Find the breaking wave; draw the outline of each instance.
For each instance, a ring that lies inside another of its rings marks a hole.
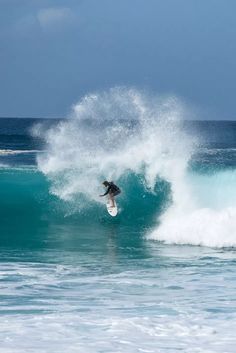
[[[34,135],[45,139],[47,153],[38,155],[38,168],[49,180],[51,193],[71,205],[71,213],[81,212],[92,207],[102,210],[104,201],[100,197],[102,180],[114,180],[121,188],[123,192],[120,198],[120,219],[130,218],[135,225],[136,219],[147,213],[155,215],[153,224],[146,224],[146,238],[171,243],[201,245],[219,247],[236,246],[236,193],[235,188],[236,174],[235,170],[215,171],[203,174],[199,171],[190,169],[190,161],[198,146],[198,140],[184,131],[182,123],[188,113],[182,103],[174,97],[152,97],[133,89],[115,88],[106,92],[88,95],[83,98],[73,107],[70,118],[45,131],[43,126],[36,125]]]

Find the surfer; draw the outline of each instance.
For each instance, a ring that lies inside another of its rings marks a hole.
[[[105,181],[102,183],[106,188],[107,186],[107,188],[106,192],[102,195],[98,195],[101,197],[108,195],[109,195],[111,202],[112,200],[112,206],[110,207],[115,207],[114,198],[116,196],[121,193],[121,192],[120,188],[111,181],[112,182]]]

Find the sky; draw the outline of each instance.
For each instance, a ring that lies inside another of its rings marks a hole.
[[[236,0],[0,0],[0,117],[63,117],[67,115],[72,105],[86,94],[108,89],[115,86],[124,86],[147,90],[154,94],[175,95],[188,104],[196,113],[198,119],[215,119],[236,120],[235,98],[236,94]]]

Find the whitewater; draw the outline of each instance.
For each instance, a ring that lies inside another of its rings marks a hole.
[[[185,104],[175,97],[154,95],[131,88],[116,87],[107,91],[89,94],[74,104],[66,119],[0,119],[0,305],[0,352],[9,353],[34,352],[47,353],[52,351],[63,352],[113,353],[128,352],[187,352],[192,353],[235,352],[236,294],[235,259],[236,233],[236,122],[191,121],[191,112]],[[98,196],[104,192],[102,183],[105,179],[112,180],[120,186],[122,193],[117,198],[120,213],[114,219],[107,214],[104,200]]]

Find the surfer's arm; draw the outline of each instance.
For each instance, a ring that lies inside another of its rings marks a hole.
[[[109,187],[111,186],[109,186],[106,192],[102,195],[99,196],[101,197],[106,196],[109,192],[111,188]]]

